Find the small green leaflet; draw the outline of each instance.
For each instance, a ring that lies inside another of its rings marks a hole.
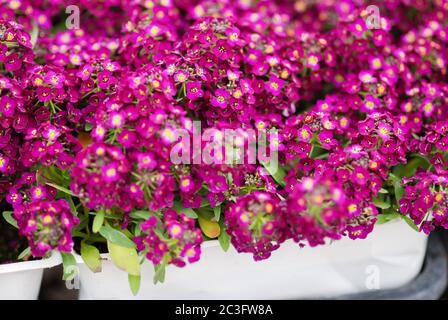
[[[92,227],[92,231],[95,233],[99,233],[98,232],[103,225],[104,221],[105,215],[104,211],[100,211],[95,215]]]
[[[402,217],[409,226],[413,229],[418,232],[420,232],[419,228],[408,216],[404,216],[404,214]]]
[[[391,207],[391,204],[386,202],[379,198],[375,198],[374,200],[373,198],[373,203],[374,203],[376,207],[383,209],[387,209]]]
[[[64,187],[51,183],[47,182],[46,185],[48,185],[62,192],[71,196],[76,197],[76,195],[75,195],[68,189]]]
[[[4,219],[8,222],[8,223],[16,228],[18,228],[17,221],[13,218],[12,214],[14,213],[11,211],[4,211],[3,214]]]
[[[416,171],[419,167],[426,169],[429,167],[430,163],[426,157],[419,155],[415,154],[416,157],[412,159],[405,165],[403,174],[408,177],[410,177],[414,175]]]
[[[221,207],[219,204],[217,207],[213,208],[214,214],[214,219],[217,223],[220,219],[221,213]]]
[[[154,278],[153,280],[154,284],[157,284],[158,282],[163,283],[165,279],[166,269],[165,263],[161,263],[160,265],[156,265],[154,266],[155,272]]]
[[[208,199],[202,199],[201,203],[200,208],[209,207],[211,206],[210,201],[209,203]],[[222,204],[222,202],[218,202],[217,201],[216,206],[220,206],[218,205]],[[230,182],[229,184],[231,184]]]
[[[31,249],[32,248],[28,247],[26,249],[22,251],[18,257],[18,260],[23,260],[23,259],[31,254]]]
[[[221,232],[218,238],[218,240],[222,249],[226,252],[228,251],[230,244],[230,237],[224,228],[222,228]]]
[[[328,150],[319,146],[315,144],[314,143],[309,157],[313,159],[315,159],[319,158],[319,157],[324,155],[328,155]]]
[[[141,268],[138,254],[135,248],[128,248],[117,245],[109,241],[107,244],[109,253],[112,260],[115,265],[119,268],[125,271],[129,274],[136,276],[140,276]]]
[[[396,219],[400,217],[402,215],[396,212],[392,212],[394,213],[383,213],[378,215],[377,218],[376,224],[383,224]]]
[[[146,220],[150,218],[150,217],[154,214],[148,211],[140,210],[139,211],[135,211],[130,213],[130,217],[134,219]]]
[[[92,130],[93,126],[91,123],[87,122],[86,122],[84,130],[88,132]]]
[[[261,163],[266,170],[280,186],[284,187],[285,183],[284,178],[286,174],[283,168],[279,166],[278,162],[273,163],[267,162],[261,162]]]
[[[397,205],[399,205],[399,202],[401,199],[405,194],[405,190],[401,184],[401,179],[396,176],[396,175],[391,173],[389,177],[394,187],[394,192],[396,200]]]
[[[109,226],[103,226],[99,229],[99,233],[106,239],[114,244],[127,248],[135,248],[135,243],[130,239],[122,232]]]
[[[81,245],[81,256],[86,264],[92,272],[97,273],[97,272],[101,272],[102,268],[102,263],[100,254],[99,250],[95,247],[82,242]]]
[[[178,201],[174,202],[173,209],[178,213],[183,212],[187,217],[195,219],[199,217],[198,216],[194,210],[190,208],[183,208],[183,207]]]
[[[39,30],[38,26],[34,23],[33,24],[33,28],[30,35],[31,35],[31,38],[30,41],[33,49],[35,47],[37,40],[39,32]]]
[[[67,194],[65,194],[65,198],[69,204],[70,208],[72,212],[75,216],[78,216],[78,213],[75,205],[71,196]]]
[[[141,276],[139,276],[128,274],[128,280],[130,288],[134,296],[135,296],[138,294],[140,287],[141,280]]]

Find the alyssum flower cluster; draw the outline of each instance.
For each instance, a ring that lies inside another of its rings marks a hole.
[[[377,3],[381,15],[378,28],[368,26],[364,1],[351,0],[296,1],[280,0],[147,0],[69,1],[80,8],[80,29],[65,29],[65,1],[9,0],[0,3],[0,194],[11,207],[21,235],[27,238],[33,257],[41,257],[54,249],[62,252],[66,265],[75,249],[93,271],[101,270],[100,252],[110,252],[115,263],[130,274],[131,288],[138,288],[141,256],[145,256],[156,267],[156,280],[163,281],[165,267],[171,264],[180,267],[200,260],[202,241],[218,239],[225,251],[231,243],[238,252],[250,253],[257,260],[266,259],[289,238],[301,246],[315,246],[345,237],[365,239],[376,224],[401,217],[416,229],[428,233],[437,226],[448,227],[448,86],[447,82],[448,42],[448,1],[385,0]],[[264,160],[253,163],[174,163],[170,155],[180,130],[194,133],[197,120],[205,128],[263,131],[275,128],[279,167],[273,172]],[[119,260],[125,250],[128,258]]]

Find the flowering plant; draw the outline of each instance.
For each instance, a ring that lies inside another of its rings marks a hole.
[[[364,240],[377,224],[402,217],[412,228],[428,233],[437,226],[448,227],[447,159],[448,139],[446,66],[448,57],[448,2],[444,0],[425,1],[387,0],[376,4],[380,16],[372,16],[361,1],[175,0],[144,0],[74,1],[80,13],[78,28],[64,28],[66,1],[11,0],[0,4],[0,192],[14,213],[4,215],[28,241],[33,257],[41,257],[54,249],[62,252],[65,267],[75,263],[72,253],[75,249],[94,272],[101,271],[101,253],[108,252],[116,265],[128,272],[132,290],[138,291],[141,264],[145,258],[155,266],[155,281],[163,281],[167,265],[183,267],[200,259],[202,242],[217,238],[225,251],[231,243],[238,252],[252,254],[255,260],[265,260],[289,238],[298,243],[298,247],[320,245],[346,236]],[[247,147],[254,135],[257,142],[269,137],[270,158],[249,147],[236,155],[229,146]],[[232,141],[215,145],[228,130],[233,130]],[[209,139],[194,139],[202,128],[209,130]]]

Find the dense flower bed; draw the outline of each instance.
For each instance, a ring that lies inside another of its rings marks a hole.
[[[66,1],[12,0],[0,4],[0,193],[11,206],[21,234],[28,239],[32,255],[39,258],[54,249],[64,252],[66,263],[75,243],[91,269],[98,271],[100,250],[118,251],[117,247],[145,256],[156,266],[158,280],[162,280],[165,266],[172,264],[181,267],[200,259],[202,241],[218,238],[225,251],[230,243],[240,252],[251,253],[255,260],[266,259],[289,238],[301,245],[315,246],[347,236],[354,240],[367,237],[376,224],[401,217],[416,229],[429,233],[437,226],[448,227],[447,161],[448,141],[447,75],[448,0],[423,1],[395,0],[377,1],[380,25],[371,29],[364,1],[352,0],[295,1],[215,0],[147,0],[69,1],[80,8],[80,29],[66,29]],[[178,130],[194,133],[196,121],[205,129],[231,129],[258,132],[275,128],[279,132],[274,145],[279,157],[279,170],[271,171],[265,160],[241,164],[194,161],[189,164],[173,162],[171,148],[179,142]],[[134,276],[139,276],[138,267],[121,264],[115,253],[115,262]]]

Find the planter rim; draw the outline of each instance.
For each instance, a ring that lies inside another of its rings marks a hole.
[[[201,244],[201,248],[207,248],[216,247],[220,246],[220,245],[218,240],[209,240],[207,241],[206,241]],[[375,228],[381,228],[387,225],[396,224],[402,222],[402,219],[397,218],[392,220],[391,220],[383,224],[375,224]],[[74,252],[74,249],[72,253],[75,258],[77,263],[80,264],[84,264],[84,260],[83,260],[82,256],[75,251]],[[103,261],[104,260],[111,260],[109,253],[102,253],[100,255]],[[355,241],[360,241],[364,239],[359,239],[357,240],[352,240]]]
[[[39,269],[50,268],[58,265],[62,263],[62,260],[60,254],[53,251],[49,257],[38,260],[27,261],[4,264],[0,265],[0,274],[4,274],[25,271],[34,270]]]

